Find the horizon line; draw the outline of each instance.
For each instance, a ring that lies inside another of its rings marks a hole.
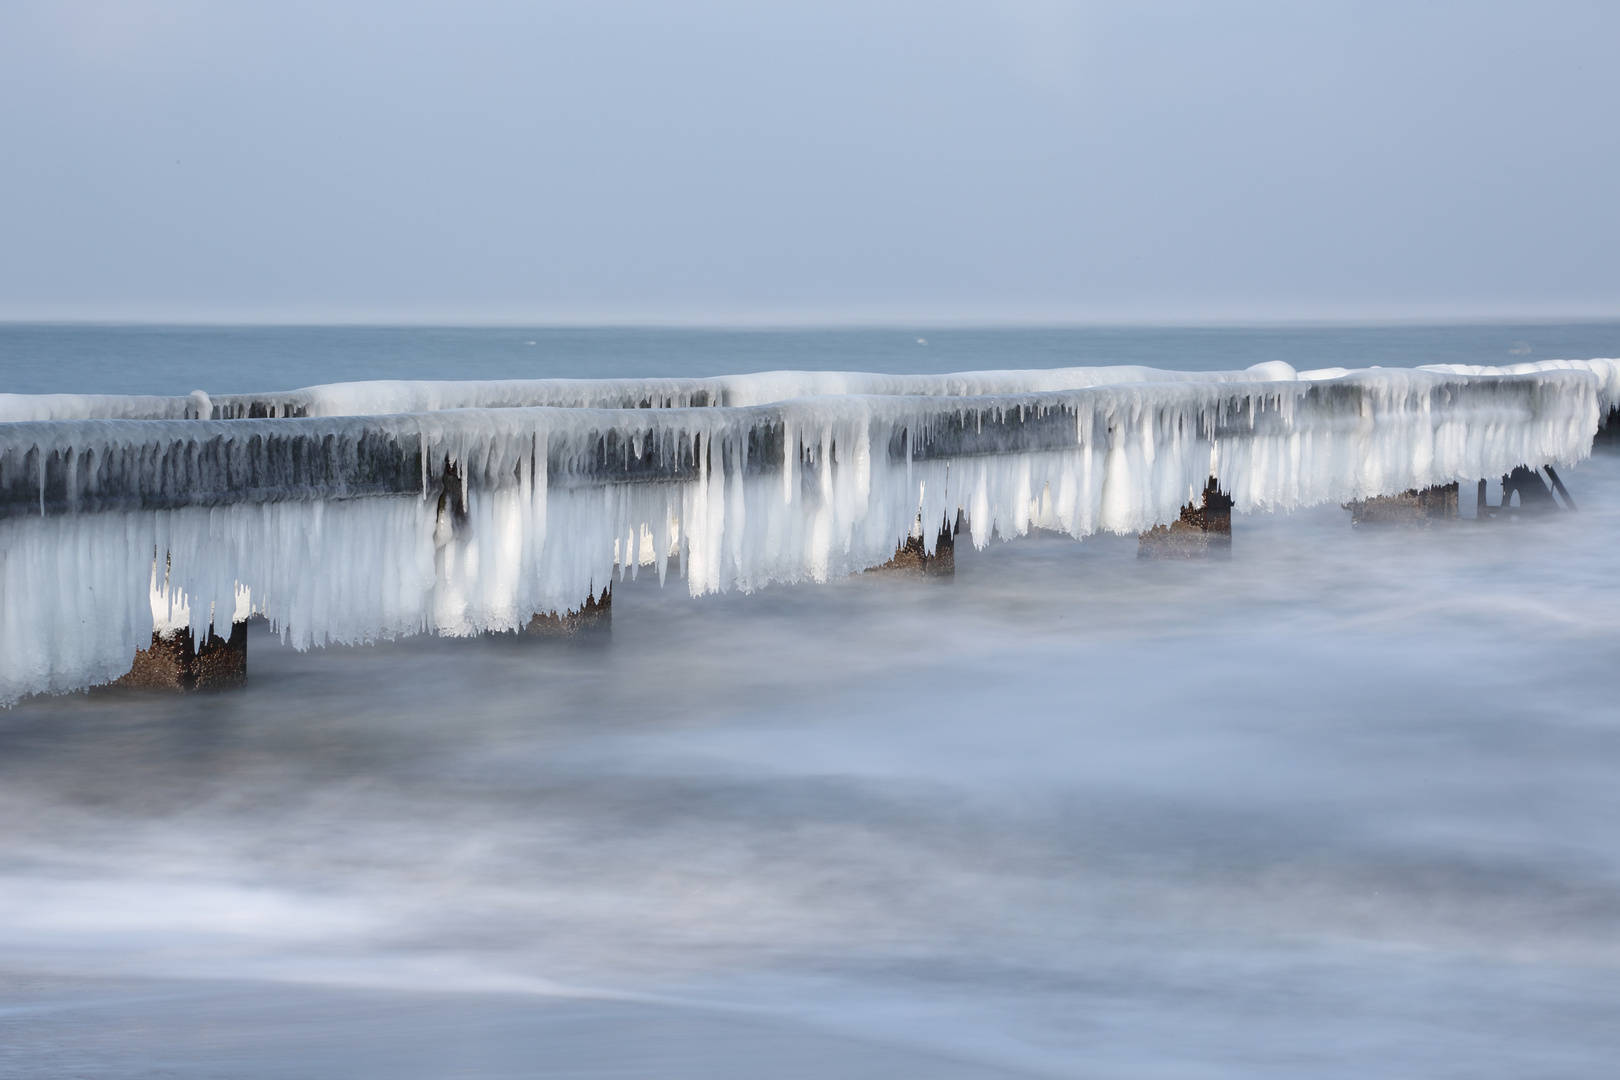
[[[328,318],[98,317],[16,317],[0,315],[0,327],[103,327],[201,329],[369,329],[574,331],[589,330],[652,330],[708,332],[779,332],[915,330],[942,331],[1133,329],[1251,329],[1485,326],[1536,326],[1620,323],[1620,313],[1593,312],[1492,314],[1438,312],[1425,314],[1392,314],[1296,316],[1220,316],[1080,318],[978,318],[952,319],[904,316],[832,319],[666,318],[626,319],[545,319],[471,318],[409,319],[381,317]]]

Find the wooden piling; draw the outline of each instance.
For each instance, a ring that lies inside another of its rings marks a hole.
[[[1412,489],[1397,495],[1376,497],[1344,504],[1351,512],[1352,527],[1424,527],[1439,521],[1456,520],[1458,516],[1459,483],[1417,489]]]
[[[522,632],[525,636],[549,639],[564,639],[586,637],[603,637],[611,634],[612,613],[611,588],[604,588],[599,597],[588,597],[579,609],[567,612],[535,614]]]
[[[154,632],[150,647],[137,651],[130,671],[111,685],[119,687],[187,692],[208,692],[235,689],[245,685],[247,674],[247,631],[245,622],[232,623],[229,638],[222,638],[210,628],[201,646],[197,647],[192,631],[188,628],[163,633]]]
[[[1567,510],[1577,511],[1578,507],[1552,465],[1548,464],[1544,468],[1558,497],[1562,499]]]
[[[1554,468],[1550,463],[1537,470],[1524,466],[1517,467],[1501,477],[1501,499],[1499,505],[1489,505],[1487,501],[1487,480],[1479,480],[1479,498],[1476,516],[1478,520],[1501,520],[1577,510],[1576,503]],[[1552,484],[1542,478],[1541,472],[1546,473]],[[1519,502],[1513,505],[1515,494]]]
[[[1186,558],[1229,557],[1231,550],[1231,498],[1219,489],[1217,482],[1212,476],[1207,483],[1199,502],[1189,504],[1181,510],[1179,519],[1167,526],[1159,525],[1139,535],[1138,558]]]
[[[954,575],[954,539],[955,529],[946,525],[938,534],[933,554],[927,554],[922,536],[908,537],[897,549],[894,556],[887,562],[867,572],[890,572],[933,577],[949,577]]]

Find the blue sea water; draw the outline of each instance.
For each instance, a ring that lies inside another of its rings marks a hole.
[[[1188,370],[1224,370],[1280,359],[1302,369],[1317,367],[1413,366],[1431,363],[1494,363],[1620,355],[1620,321],[1580,324],[1310,327],[1146,328],[1119,327],[962,329],[949,328],[725,330],[642,328],[177,327],[171,326],[0,324],[0,393],[186,394],[195,389],[224,393],[290,389],[327,382],[373,379],[585,378],[717,375],[773,370],[846,370],[900,373],[1132,364]]]
[[[247,690],[213,697],[76,695],[29,701],[0,715],[0,1076],[242,1077],[1605,1077],[1620,1056],[1620,542],[1620,458],[1599,455],[1565,475],[1582,509],[1542,521],[1354,531],[1340,507],[1237,518],[1230,561],[1140,562],[1133,537],[1030,537],[959,551],[950,581],[874,577],[697,599],[645,577],[615,589],[612,643],[598,647],[423,639],[297,654],[255,626]],[[1117,362],[1223,369],[1279,358],[1301,367],[1620,355],[1620,325],[1170,330],[820,331],[0,328],[0,391],[176,392],[284,388],[349,378],[697,374],[795,367],[918,371]]]

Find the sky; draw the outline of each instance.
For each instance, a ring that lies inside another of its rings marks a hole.
[[[41,3],[13,0],[0,7],[0,319],[267,322],[814,324],[1160,322],[1620,316],[1620,64],[1620,3],[1141,2],[713,3]]]

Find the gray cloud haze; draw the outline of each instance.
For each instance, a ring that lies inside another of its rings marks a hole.
[[[0,11],[0,318],[455,321],[1005,321],[1619,315],[1620,4],[1441,3],[383,4],[22,3]]]

